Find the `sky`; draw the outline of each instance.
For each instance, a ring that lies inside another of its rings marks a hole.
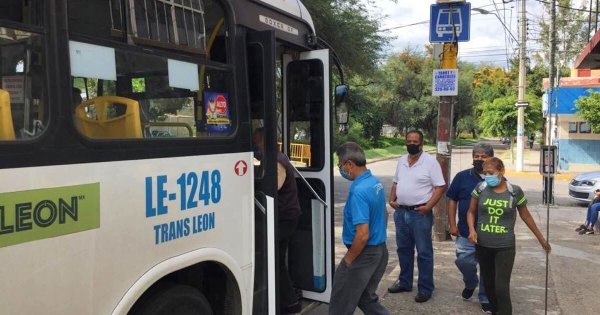
[[[518,18],[522,2],[514,0],[470,0],[471,8],[479,8],[492,13],[483,15],[472,10],[471,19],[470,42],[459,42],[459,60],[476,63],[490,63],[507,69],[507,56],[511,58],[518,55],[518,44],[515,39],[519,38]],[[424,51],[425,45],[429,44],[429,30],[430,6],[436,2],[432,0],[399,0],[395,3],[388,0],[378,0],[372,14],[380,17],[381,29],[386,30],[382,34],[395,37],[388,49],[390,53],[399,52],[409,47],[418,51]],[[539,2],[532,0],[527,0],[528,35],[527,50],[530,54],[541,46],[530,39],[539,37],[539,20],[545,17],[544,9]],[[507,34],[501,20],[510,32],[512,36]],[[580,0],[574,0],[573,3],[579,4]]]

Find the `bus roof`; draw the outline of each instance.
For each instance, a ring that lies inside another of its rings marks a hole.
[[[301,19],[309,25],[313,31],[313,34],[315,31],[314,24],[310,15],[303,3],[299,0],[254,0],[256,1],[265,3],[273,7],[290,15],[296,16]]]
[[[258,30],[274,30],[278,38],[288,41],[301,46],[308,46],[307,41],[308,35],[315,35],[315,30],[313,21],[304,4],[299,0],[232,0],[236,17],[236,23]]]

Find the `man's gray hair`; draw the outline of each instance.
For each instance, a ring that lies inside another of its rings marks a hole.
[[[489,157],[493,157],[494,155],[494,151],[493,147],[489,144],[485,143],[476,143],[473,147],[472,154],[479,153],[484,153]]]
[[[346,142],[337,148],[336,152],[341,162],[345,162],[350,160],[354,162],[358,166],[366,166],[366,159],[365,154],[362,148],[357,143],[353,142]]]

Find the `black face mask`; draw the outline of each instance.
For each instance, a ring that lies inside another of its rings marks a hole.
[[[409,144],[405,147],[407,147],[408,154],[415,155],[421,152],[419,145],[413,144]]]
[[[473,162],[474,170],[478,173],[482,173],[483,171],[483,160],[473,160]]]

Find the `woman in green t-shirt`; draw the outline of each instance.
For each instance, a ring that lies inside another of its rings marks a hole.
[[[513,267],[515,255],[515,236],[514,229],[517,212],[536,237],[545,251],[549,252],[551,248],[536,225],[527,207],[527,200],[520,186],[509,184],[504,177],[505,169],[502,160],[493,157],[486,160],[483,165],[484,181],[474,189],[467,217],[470,241],[476,244],[476,253],[480,266],[482,279],[494,314],[498,313],[504,315],[512,314],[512,307],[510,295],[510,279]]]

